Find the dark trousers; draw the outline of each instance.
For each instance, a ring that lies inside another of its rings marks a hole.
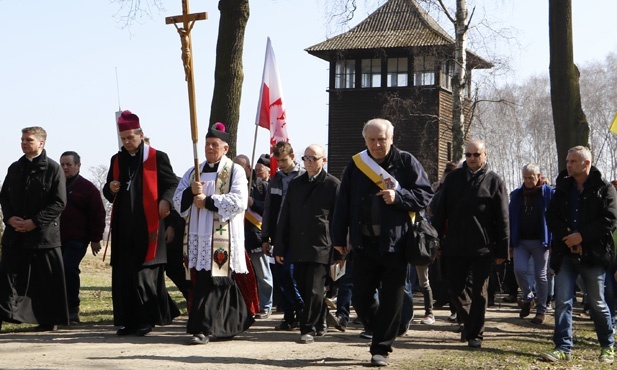
[[[167,263],[165,267],[166,276],[170,279],[182,294],[187,302],[189,301],[189,291],[191,287],[191,282],[186,277],[184,262],[183,249],[171,247],[169,243],[167,246]]]
[[[304,308],[300,316],[300,328],[301,334],[311,334],[324,329],[325,315],[327,307],[324,304],[324,298],[327,270],[327,266],[323,264],[307,262],[297,263],[294,263],[294,275],[299,292],[304,302]]]
[[[445,261],[447,266],[449,284],[451,295],[459,317],[464,325],[464,340],[478,339],[482,340],[483,336],[488,295],[487,290],[489,277],[494,259],[490,256],[449,256]],[[471,283],[470,281],[471,295],[466,289],[469,283],[468,278],[471,274]]]
[[[71,316],[77,315],[80,303],[79,295],[80,285],[80,272],[79,265],[87,251],[87,244],[81,241],[70,241],[64,243],[61,248],[63,258],[64,270],[66,284],[68,309]]]
[[[396,337],[400,322],[407,267],[406,259],[399,253],[378,253],[376,245],[365,249],[354,250],[354,256],[353,291],[352,295],[353,305],[359,316],[363,321],[366,329],[373,332],[373,337],[370,349],[371,354],[387,355],[392,349],[392,345]],[[375,292],[379,288],[379,300],[375,296]]]
[[[294,265],[287,259],[285,259],[283,264],[276,264],[274,279],[274,284],[275,288],[280,294],[280,305],[284,313],[284,321],[291,324],[295,319],[295,312],[302,310],[304,304],[299,292],[298,291],[293,271],[294,271]]]

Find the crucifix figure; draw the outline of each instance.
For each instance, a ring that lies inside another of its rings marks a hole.
[[[191,130],[191,134],[193,145],[193,149],[195,169],[195,177],[197,182],[199,172],[199,162],[197,154],[198,129],[196,113],[195,96],[193,73],[193,61],[192,54],[191,31],[196,21],[207,19],[207,12],[199,13],[189,14],[189,7],[188,0],[182,0],[182,15],[169,17],[165,18],[166,24],[174,24],[181,38],[181,43],[182,59],[185,75],[185,81],[187,81],[189,100],[189,107]],[[178,23],[182,24],[180,27]]]

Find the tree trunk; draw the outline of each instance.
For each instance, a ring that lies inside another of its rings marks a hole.
[[[578,145],[588,145],[590,131],[586,116],[582,110],[579,81],[580,74],[573,60],[572,21],[572,13],[571,0],[549,0],[550,79],[551,85],[551,97],[558,161],[559,170],[565,169],[567,152],[569,148]]]
[[[467,85],[466,48],[467,40],[467,29],[466,24],[468,13],[466,0],[457,0],[455,28],[455,53],[454,72],[452,78],[452,114],[453,160],[458,161],[463,157],[463,153],[465,121],[464,105],[465,101],[465,93]]]
[[[220,20],[217,42],[214,86],[210,117],[210,126],[216,122],[223,122],[231,136],[229,144],[230,148],[228,155],[233,158],[236,153],[237,134],[238,128],[242,85],[244,76],[243,71],[242,57],[245,31],[249,16],[249,0],[219,0]]]

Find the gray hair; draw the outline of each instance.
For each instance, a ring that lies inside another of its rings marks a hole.
[[[525,165],[524,164],[522,171],[523,175],[525,174],[523,173],[530,171],[534,173],[534,175],[536,175],[540,174],[540,170],[538,165],[534,163],[529,163]]]
[[[578,145],[580,146],[571,147],[568,151],[568,153],[577,152],[583,159],[591,162],[592,158],[592,156],[591,151],[587,147]]]
[[[383,129],[385,129],[387,138],[391,138],[393,137],[394,127],[392,123],[388,120],[379,118],[375,118],[370,120],[365,123],[362,130],[362,134],[363,138],[366,138],[366,130],[370,127],[377,126]]]

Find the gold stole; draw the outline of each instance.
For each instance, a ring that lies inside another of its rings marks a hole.
[[[352,156],[354,163],[363,174],[364,174],[382,190],[392,189],[396,190],[400,189],[400,185],[398,181],[369,156],[367,150],[365,150]],[[411,211],[408,214],[413,225],[415,218],[415,212]]]
[[[213,279],[220,278],[225,278],[229,277],[230,267],[229,268],[230,254],[230,238],[229,221],[223,222],[217,219],[219,215],[215,214],[213,223],[212,244],[212,258],[211,269]],[[224,194],[229,193],[231,185],[230,182],[233,165],[233,161],[224,155],[219,164],[217,172],[217,177],[215,187],[215,194]]]

